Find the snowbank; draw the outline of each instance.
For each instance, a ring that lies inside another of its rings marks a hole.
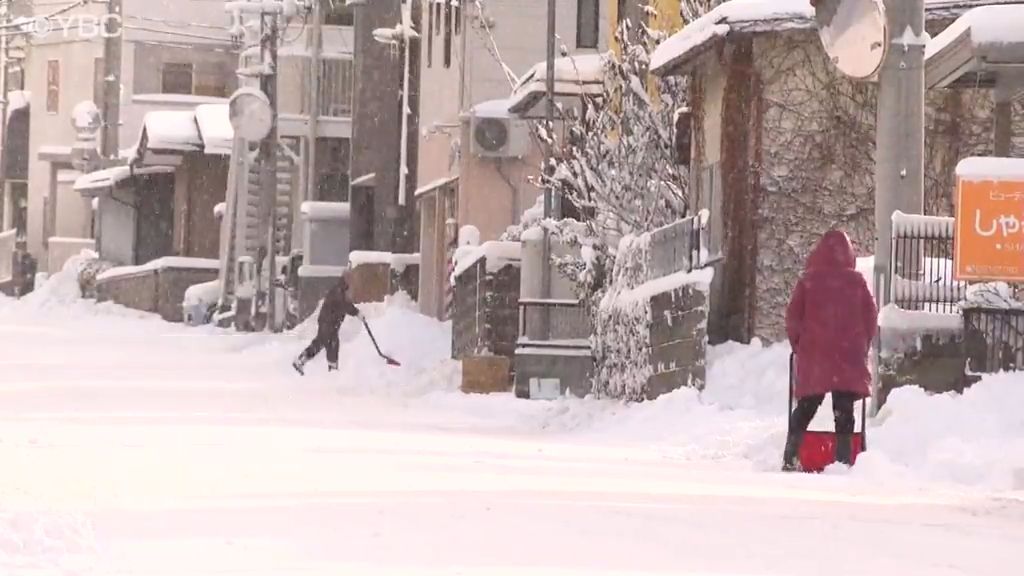
[[[82,250],[79,254],[68,259],[61,270],[47,279],[44,283],[36,286],[34,291],[22,298],[19,302],[31,307],[42,307],[54,305],[64,305],[74,303],[82,298],[79,274],[86,265],[98,259],[98,254],[90,250]]]
[[[1024,404],[1024,373],[989,376],[962,394],[929,395],[915,386],[896,389],[869,428],[869,451],[859,458],[852,474],[871,479],[891,476],[894,468],[902,468],[905,473],[935,481],[1003,489],[1024,489],[1024,419],[1021,415],[1021,408]]]

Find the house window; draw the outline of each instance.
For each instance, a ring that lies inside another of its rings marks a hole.
[[[577,48],[597,48],[599,39],[599,0],[577,0]]]
[[[161,72],[161,93],[166,94],[193,94],[193,65],[190,63],[164,63]]]
[[[46,109],[47,113],[54,114],[59,113],[60,95],[60,60],[49,60],[47,63],[47,82]]]
[[[444,10],[444,68],[451,68],[452,56],[452,36],[453,32],[452,19],[452,9],[450,3],[446,1],[443,8]]]
[[[226,67],[221,64],[213,64],[201,65],[196,68],[193,81],[194,85],[193,90],[194,95],[224,98],[229,96],[229,89],[227,83],[232,74]]]
[[[354,16],[352,7],[345,6],[344,2],[335,1],[333,4],[329,4],[329,8],[324,23],[329,26],[354,26]]]
[[[428,4],[427,10],[428,16],[427,47],[427,66],[432,67],[433,42],[433,38],[435,27],[433,4]]]

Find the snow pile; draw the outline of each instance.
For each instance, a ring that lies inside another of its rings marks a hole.
[[[146,144],[149,149],[184,151],[197,151],[202,148],[203,143],[194,111],[159,110],[146,113],[144,120],[144,128],[148,139]]]
[[[20,302],[27,306],[34,308],[43,308],[58,305],[67,305],[81,300],[82,294],[79,276],[85,267],[98,260],[98,254],[90,250],[82,250],[79,254],[68,259],[61,270],[48,278],[44,283],[36,286],[34,291],[22,298]]]
[[[92,528],[90,524],[78,517],[21,513],[7,513],[0,511],[0,573],[14,575],[18,574],[59,575],[82,574],[91,568],[95,560],[96,550]]]
[[[1015,294],[1014,288],[1004,282],[994,282],[992,283],[982,283],[971,285],[967,290],[967,296],[964,303],[964,307],[976,307],[1006,309],[1024,309],[1024,302],[1020,301]]]
[[[1024,404],[1024,373],[991,375],[962,394],[929,395],[915,386],[896,389],[869,428],[869,451],[860,457],[853,471],[855,475],[873,478],[891,476],[893,466],[904,468],[904,472],[932,480],[1000,489],[1024,489],[1019,475],[1024,474],[1024,418],[1020,409]]]

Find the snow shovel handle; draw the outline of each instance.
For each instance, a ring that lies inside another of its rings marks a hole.
[[[395,366],[401,365],[397,361],[383,353],[380,348],[365,318],[360,317],[361,320],[379,356],[389,364]]]

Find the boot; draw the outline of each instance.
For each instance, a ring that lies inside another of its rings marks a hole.
[[[329,362],[328,365],[328,371],[330,372],[337,371],[338,369],[338,363],[336,362]]]
[[[836,453],[835,457],[837,462],[848,466],[852,466],[852,435],[848,434],[836,434]]]
[[[803,433],[798,432],[792,432],[788,435],[784,450],[782,470],[788,472],[801,470],[799,460],[799,449],[801,445]]]
[[[292,363],[293,368],[301,375],[304,375],[304,365],[308,360],[304,354],[300,354]]]

